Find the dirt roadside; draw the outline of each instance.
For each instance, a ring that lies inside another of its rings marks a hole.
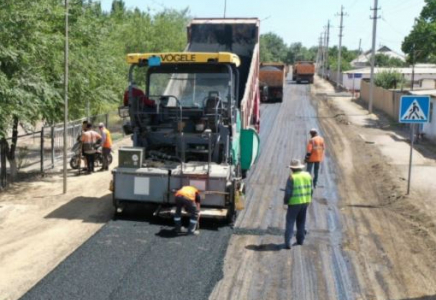
[[[77,175],[77,171],[69,170],[68,175],[68,194],[62,194],[63,181],[62,174],[49,175],[37,181],[29,181],[16,183],[6,192],[0,194],[0,299],[5,300],[18,299],[27,291],[105,224],[113,216],[112,198],[108,189],[111,176],[110,172],[97,172],[91,175]],[[113,166],[117,165],[117,150],[120,146],[131,144],[130,140],[126,138],[115,145]]]
[[[434,199],[436,188],[434,181],[436,174],[436,163],[431,154],[414,151],[414,161],[412,177],[412,193],[406,197],[408,159],[410,146],[404,138],[389,127],[389,121],[375,115],[369,115],[367,111],[350,98],[319,96],[326,93],[329,95],[335,91],[330,84],[318,78],[312,92],[318,106],[318,114],[324,135],[328,135],[331,143],[327,145],[335,158],[340,169],[338,186],[342,200],[341,206],[343,229],[345,236],[343,247],[356,271],[361,292],[356,299],[415,299],[419,297],[436,297],[436,203]]]

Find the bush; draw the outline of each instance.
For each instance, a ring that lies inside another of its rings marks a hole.
[[[404,83],[404,79],[400,73],[394,70],[387,70],[376,74],[374,82],[376,86],[378,86],[387,89],[391,89],[396,88],[403,85]]]

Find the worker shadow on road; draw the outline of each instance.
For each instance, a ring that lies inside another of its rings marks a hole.
[[[264,252],[271,251],[271,252],[275,251],[279,251],[285,248],[285,246],[282,242],[281,244],[267,243],[269,244],[265,244],[255,245],[256,244],[247,245],[245,248],[248,250],[256,251],[260,252]]]
[[[81,220],[86,223],[106,223],[111,219],[113,215],[112,198],[112,194],[108,194],[102,197],[84,197],[80,196],[75,198],[54,210],[44,217],[46,219],[54,219],[77,220]]]

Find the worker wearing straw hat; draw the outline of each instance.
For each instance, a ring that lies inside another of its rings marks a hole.
[[[306,216],[308,206],[312,200],[313,189],[312,184],[312,177],[308,172],[304,171],[305,165],[301,163],[299,159],[293,159],[289,167],[291,169],[291,173],[287,181],[284,199],[284,209],[287,211],[286,216],[285,245],[285,249],[291,249],[291,239],[293,235],[294,226],[295,222],[297,229],[296,240],[297,245],[303,245],[306,232],[305,230]]]

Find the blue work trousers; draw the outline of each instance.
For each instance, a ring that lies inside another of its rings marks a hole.
[[[296,222],[297,233],[296,237],[297,241],[297,244],[303,244],[305,236],[305,228],[306,216],[307,210],[309,203],[304,203],[306,204],[288,205],[286,217],[286,224],[285,237],[284,235],[285,241],[285,246],[289,247],[291,244],[291,240],[293,235],[294,225]]]
[[[320,162],[308,162],[307,165],[307,173],[308,171],[311,175],[314,168],[313,181],[313,187],[316,188],[318,179],[318,175],[320,166]]]

